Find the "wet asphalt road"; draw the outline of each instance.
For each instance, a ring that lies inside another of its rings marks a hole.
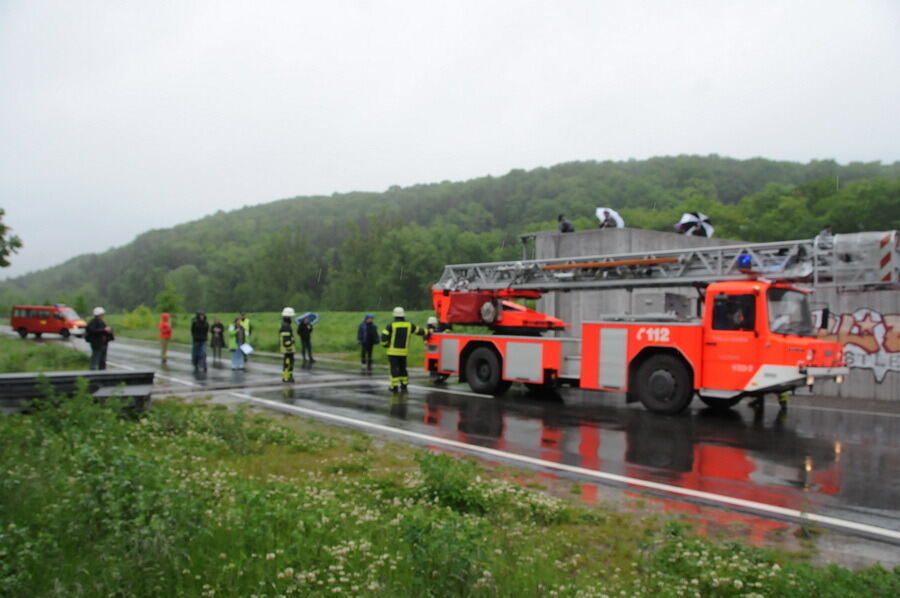
[[[433,386],[423,371],[413,367],[410,393],[400,398],[388,392],[386,371],[383,367],[372,376],[362,376],[355,366],[320,360],[310,369],[297,368],[295,385],[280,385],[280,360],[253,355],[245,371],[232,371],[228,359],[215,365],[210,356],[208,372],[192,372],[188,347],[171,346],[167,366],[159,363],[157,344],[121,339],[109,345],[109,365],[155,370],[158,393],[227,392],[225,388],[241,387],[244,394],[546,460],[810,512],[900,531],[900,408],[881,404],[861,412],[852,402],[817,404],[815,398],[796,399],[785,411],[772,401],[759,410],[743,404],[723,414],[707,409],[698,401],[682,416],[668,417],[649,413],[639,405],[626,405],[621,395],[564,389],[555,397],[535,396],[516,384],[503,399],[476,395],[462,385]],[[602,487],[585,483],[581,495],[587,503],[605,499]],[[661,499],[666,510],[691,511],[682,501]],[[771,531],[761,519],[759,534]],[[83,340],[65,341],[84,348]]]

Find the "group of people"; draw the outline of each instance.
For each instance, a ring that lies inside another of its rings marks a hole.
[[[405,391],[409,383],[407,360],[413,336],[426,337],[432,333],[444,330],[434,317],[429,318],[426,329],[406,320],[403,307],[395,307],[392,312],[393,318],[379,333],[373,314],[367,313],[357,329],[357,340],[360,347],[361,366],[364,373],[371,374],[373,366],[373,347],[380,342],[386,350],[390,368],[389,387],[392,392]],[[242,312],[227,329],[218,317],[211,326],[204,311],[197,311],[191,323],[192,350],[191,355],[194,372],[205,372],[207,368],[206,345],[209,341],[215,363],[221,359],[222,349],[227,346],[232,353],[231,363],[234,370],[244,369],[247,357],[253,348],[249,343],[253,330],[250,319]],[[105,309],[97,306],[93,311],[93,318],[86,327],[85,339],[92,348],[90,367],[93,371],[106,369],[107,344],[114,339],[113,329],[104,322]],[[293,382],[295,342],[292,323],[295,316],[294,308],[286,307],[281,311],[282,321],[279,333],[279,345],[283,360],[282,382]],[[297,321],[297,334],[300,340],[303,365],[315,363],[312,353],[311,338],[313,323],[308,316]],[[170,314],[162,313],[158,327],[161,346],[160,358],[163,364],[167,363],[168,349],[173,333],[173,326]]]
[[[622,226],[620,222],[612,212],[611,210],[598,208],[597,214],[598,228],[602,229],[607,228],[614,228]],[[564,233],[575,232],[574,224],[563,214],[558,214],[558,228],[559,232]]]
[[[392,392],[406,391],[409,381],[407,363],[410,347],[410,342],[413,336],[426,336],[426,330],[405,319],[405,310],[401,307],[395,307],[392,312],[393,320],[387,324],[380,334],[374,320],[374,315],[370,313],[365,314],[357,329],[357,341],[360,348],[360,358],[362,373],[371,374],[373,366],[373,348],[380,341],[386,350],[390,367],[389,387]],[[294,352],[294,342],[291,321],[295,314],[294,308],[285,307],[282,312],[282,325],[279,333],[283,364],[282,378],[283,382],[293,382]],[[310,338],[312,323],[305,317],[298,325],[298,334],[301,340],[304,363],[307,364],[307,351],[310,365],[315,361],[312,357]]]
[[[279,333],[279,345],[283,360],[282,382],[294,382],[293,372],[295,360],[294,355],[295,344],[293,334],[292,321],[296,314],[294,309],[286,306],[281,313],[282,321]],[[312,355],[311,338],[313,325],[309,316],[301,318],[297,325],[297,333],[300,338],[303,366],[311,365],[316,362]]]

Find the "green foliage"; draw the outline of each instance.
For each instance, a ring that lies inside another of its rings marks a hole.
[[[6,211],[0,207],[0,267],[8,267],[10,264],[8,258],[11,254],[16,253],[23,245],[21,240],[17,235],[13,235],[10,228],[2,222]]]
[[[15,339],[8,337],[0,336],[0,373],[53,371],[62,370],[78,370],[87,369],[89,362],[89,357],[85,354],[66,347],[52,344],[36,343],[29,339]]]
[[[896,596],[900,590],[900,572],[873,567],[855,573],[839,567],[815,568],[785,554],[699,539],[684,524],[664,524],[612,511],[586,511],[491,477],[473,463],[445,455],[421,454],[412,462],[407,448],[381,442],[361,442],[359,435],[296,420],[277,420],[245,410],[168,400],[158,401],[137,420],[125,418],[116,402],[101,407],[83,390],[74,397],[23,416],[0,417],[0,593],[5,596],[336,596],[638,596]],[[348,457],[368,467],[343,467]],[[545,516],[547,512],[570,513],[566,519]]]
[[[154,327],[155,323],[155,317],[152,311],[146,306],[141,304],[132,311],[124,315],[120,322],[124,328],[134,329]]]
[[[89,305],[85,296],[83,293],[80,293],[75,296],[72,306],[75,311],[79,314],[84,314],[88,313]]]
[[[157,313],[175,313],[184,311],[183,305],[184,301],[183,297],[177,292],[174,282],[170,279],[166,279],[164,289],[155,295]]]
[[[159,311],[276,311],[287,305],[319,310],[389,309],[398,303],[413,310],[430,306],[429,287],[440,277],[444,264],[518,258],[521,254],[520,234],[536,230],[556,230],[556,214],[566,213],[579,231],[597,227],[593,212],[598,205],[618,209],[629,226],[670,232],[683,211],[701,210],[713,219],[718,237],[754,241],[811,237],[828,221],[837,233],[900,228],[900,164],[852,163],[844,166],[828,160],[804,164],[756,159],[741,161],[712,155],[663,157],[629,162],[574,162],[530,171],[514,170],[501,177],[485,177],[464,182],[394,187],[383,193],[351,193],[322,197],[298,197],[213,215],[188,224],[142,234],[129,245],[98,255],[82,255],[65,264],[0,284],[0,305],[82,293],[92,305],[101,304],[112,310],[132,309],[139,304],[156,305]]]

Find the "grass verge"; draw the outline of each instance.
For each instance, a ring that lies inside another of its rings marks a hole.
[[[21,596],[536,596],[900,596],[900,572],[876,567],[854,572],[838,567],[816,568],[789,554],[697,538],[682,522],[577,506],[487,475],[474,462],[392,444],[351,431],[331,429],[314,422],[258,414],[249,410],[168,400],[158,402],[137,420],[124,417],[114,404],[102,408],[84,394],[29,415],[0,417],[0,595]]]
[[[81,352],[71,350],[69,347],[40,343],[29,340],[17,339],[0,335],[0,373],[21,372],[32,372],[87,369],[89,365],[89,357]]]

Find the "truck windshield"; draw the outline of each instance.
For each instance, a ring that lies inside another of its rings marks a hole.
[[[781,288],[770,288],[767,292],[769,325],[771,332],[781,334],[788,334],[804,336],[814,336],[814,328],[806,294],[798,291]]]

